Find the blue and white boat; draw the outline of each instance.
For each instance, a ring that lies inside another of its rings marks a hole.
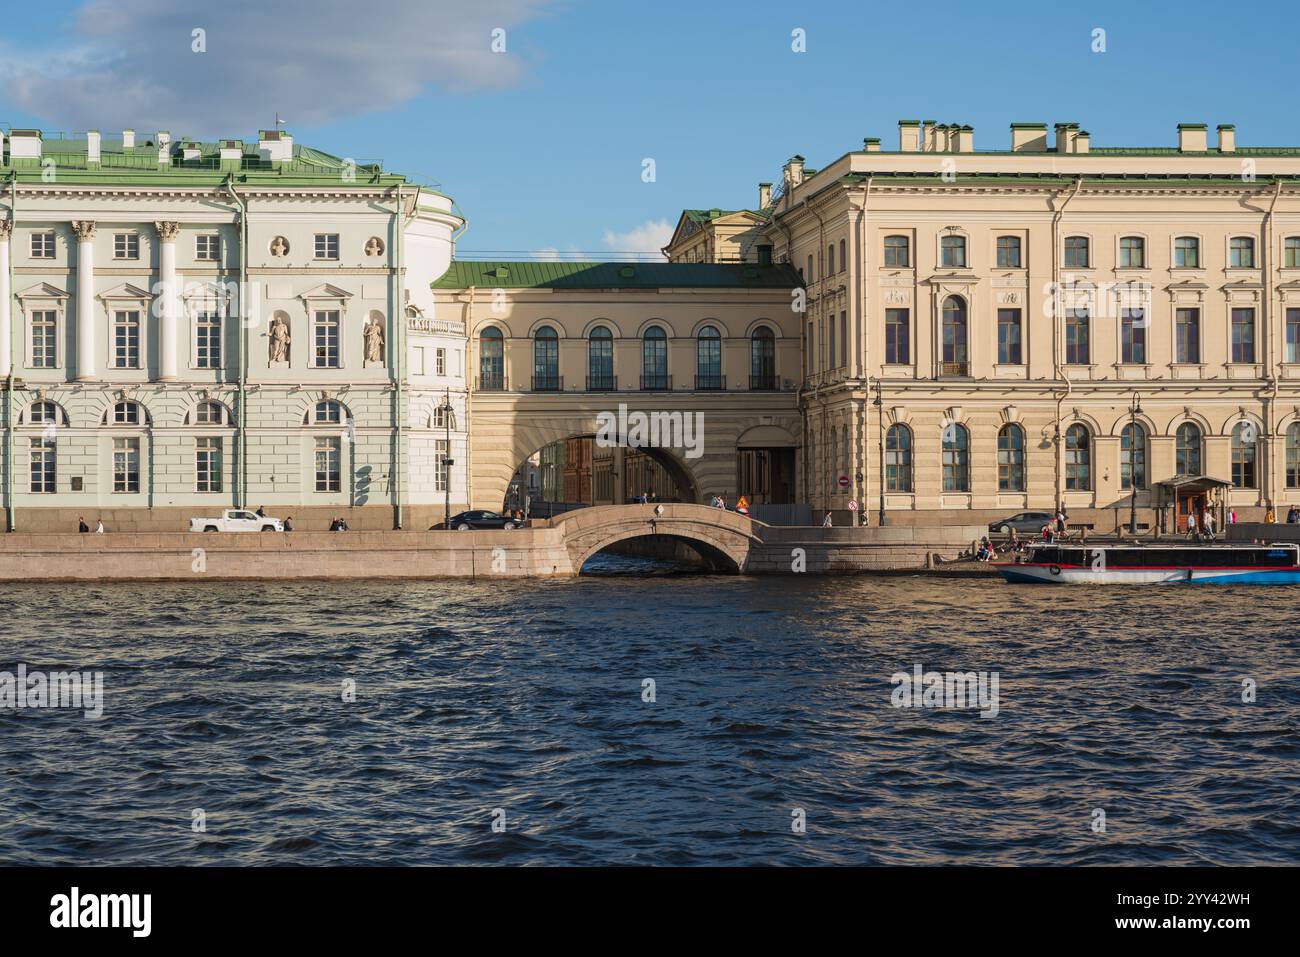
[[[1031,544],[1024,557],[1013,563],[998,563],[996,567],[1006,581],[1012,583],[1084,584],[1153,584],[1176,583],[1211,584],[1300,584],[1300,545],[1293,543],[1200,545],[1188,543],[1147,545],[1127,544],[1090,545],[1068,544]]]

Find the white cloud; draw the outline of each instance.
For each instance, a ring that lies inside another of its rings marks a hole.
[[[674,225],[667,218],[658,220],[649,220],[638,226],[624,232],[616,232],[606,229],[603,235],[603,243],[612,250],[623,252],[659,253],[662,247],[668,244],[673,235]]]
[[[314,0],[300,4],[267,3],[263,0],[89,0],[78,10],[69,36],[42,49],[0,47],[0,75],[13,105],[66,129],[169,129],[175,134],[240,136],[271,125],[277,111],[293,129],[394,108],[432,87],[460,91],[510,88],[522,80],[527,66],[513,28],[544,14],[545,0],[389,0],[381,4],[342,0]],[[492,53],[492,30],[504,28],[507,53]],[[193,52],[195,29],[205,30],[206,52]]]

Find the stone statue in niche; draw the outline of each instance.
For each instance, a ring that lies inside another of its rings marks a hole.
[[[367,256],[373,257],[378,256],[383,254],[384,248],[383,242],[377,237],[372,237],[365,243],[365,252]]]
[[[272,256],[278,258],[283,258],[289,253],[289,246],[286,240],[283,236],[276,236],[271,243],[270,250]]]
[[[376,316],[371,318],[363,328],[364,348],[364,357],[366,362],[383,362],[385,337],[382,320]]]
[[[280,316],[275,316],[271,322],[268,333],[269,360],[273,363],[280,362],[289,362],[289,348],[291,340],[289,326],[286,320]]]

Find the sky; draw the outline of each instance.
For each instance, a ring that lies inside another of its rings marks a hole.
[[[30,5],[7,0],[0,41],[0,125],[65,131],[170,130],[174,136],[251,138],[281,117],[297,142],[360,161],[373,159],[451,195],[470,224],[458,247],[465,256],[534,254],[600,258],[655,251],[666,242],[683,208],[751,208],[760,181],[780,181],[782,163],[796,152],[819,168],[874,136],[896,149],[899,118],[973,125],[976,148],[1007,148],[1010,122],[1079,122],[1097,146],[1174,146],[1178,122],[1234,123],[1242,147],[1297,144],[1292,40],[1300,12],[1279,0],[1232,7],[1206,0],[999,4],[930,0],[921,3],[628,0],[223,0],[52,0]]]

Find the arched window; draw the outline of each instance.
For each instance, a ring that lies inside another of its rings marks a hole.
[[[1202,438],[1200,429],[1194,422],[1183,422],[1176,431],[1176,463],[1175,472],[1179,475],[1202,475]]]
[[[1254,268],[1254,251],[1255,245],[1253,237],[1234,237],[1230,239],[1229,258],[1229,268]]]
[[[341,403],[333,400],[323,400],[317,402],[312,410],[311,423],[319,425],[335,425],[342,424],[346,419],[346,413]]]
[[[1146,431],[1140,423],[1130,422],[1121,433],[1121,450],[1120,489],[1146,489]]]
[[[1288,428],[1286,435],[1286,446],[1285,450],[1286,462],[1286,487],[1291,488],[1300,488],[1300,422],[1294,422]]]
[[[906,268],[910,266],[909,238],[905,235],[891,235],[884,238],[884,266],[889,267]]]
[[[840,272],[845,272],[847,268],[846,245],[846,241],[842,238],[839,242],[839,268]]]
[[[558,337],[556,332],[551,326],[542,326],[536,330],[534,337],[534,361],[532,391],[561,391],[562,385],[558,370]]]
[[[480,371],[478,389],[488,391],[500,391],[504,389],[504,342],[501,330],[495,327],[487,327],[480,333]]]
[[[961,297],[951,296],[944,302],[942,321],[942,374],[950,376],[966,376],[969,371],[967,347],[968,340],[966,303]]]
[[[1199,250],[1199,238],[1191,236],[1176,237],[1174,244],[1174,268],[1199,268],[1200,263]]]
[[[1256,459],[1257,428],[1253,422],[1241,421],[1233,429],[1231,443],[1231,473],[1233,486],[1240,488],[1257,488]]]
[[[193,411],[191,418],[191,424],[200,425],[222,425],[228,423],[228,411],[225,405],[217,401],[205,401],[199,403]]]
[[[106,417],[106,424],[117,425],[142,425],[148,422],[147,415],[140,404],[133,401],[125,400],[116,402]]]
[[[969,440],[967,428],[957,423],[948,423],[943,428],[942,447],[943,490],[947,492],[969,492],[969,463],[968,452]]]
[[[724,386],[721,370],[721,336],[714,326],[707,326],[700,330],[697,340],[697,357],[696,390],[722,390]]]
[[[66,425],[66,417],[57,403],[47,400],[38,400],[28,408],[26,420],[29,425],[45,424]]]
[[[774,390],[776,386],[775,363],[775,338],[772,330],[766,327],[759,327],[751,336],[751,357],[750,390]]]
[[[1091,487],[1090,436],[1088,428],[1080,423],[1074,423],[1065,432],[1065,484],[1068,491],[1088,491]]]
[[[1000,491],[1025,491],[1024,453],[1025,438],[1023,430],[1016,423],[1008,423],[999,430],[997,438],[998,478],[998,487]]]
[[[1070,236],[1065,239],[1064,248],[1064,261],[1063,265],[1067,268],[1090,268],[1090,259],[1089,238],[1081,236]]]
[[[913,488],[912,481],[912,431],[902,423],[891,425],[886,434],[885,465],[886,492],[910,493]]]
[[[642,390],[667,391],[671,389],[671,384],[667,370],[667,335],[661,327],[651,326],[643,335]]]
[[[1146,267],[1145,246],[1145,238],[1136,236],[1128,236],[1120,238],[1119,261],[1119,268],[1133,268],[1138,269]]]
[[[588,374],[587,387],[588,391],[612,391],[616,389],[613,370],[612,332],[604,326],[597,326],[590,332],[588,350]]]

